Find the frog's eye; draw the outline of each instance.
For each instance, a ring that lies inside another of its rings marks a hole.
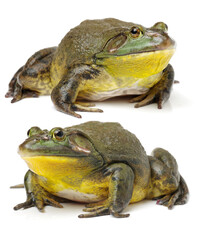
[[[27,132],[27,135],[29,138],[30,134],[30,128]]]
[[[166,24],[163,22],[158,22],[154,24],[151,28],[152,29],[156,29],[161,30],[167,33],[168,32],[168,28],[167,24]]]
[[[27,132],[27,136],[30,137],[34,135],[41,134],[43,131],[38,127],[34,127],[30,128]]]
[[[56,129],[53,133],[53,138],[59,141],[61,141],[65,139],[65,135],[62,129]]]
[[[134,26],[131,30],[131,34],[133,38],[138,38],[142,33],[142,32],[139,28]]]

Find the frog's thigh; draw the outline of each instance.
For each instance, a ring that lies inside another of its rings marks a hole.
[[[159,148],[158,148],[153,151],[153,157],[149,156],[150,163],[151,169],[151,179],[153,186],[153,192],[154,196],[152,197],[156,197],[174,192],[177,188],[178,188],[180,179],[180,175],[178,171],[178,167],[175,158],[167,151],[163,149]]]
[[[174,172],[178,172],[178,167],[177,163],[175,159],[167,150],[161,148],[157,148],[153,150],[152,154],[154,157],[158,159],[163,163],[169,168],[174,170]]]
[[[187,203],[189,191],[187,185],[185,181],[179,173],[178,170],[177,164],[175,158],[167,151],[163,149],[159,148],[158,148],[153,151],[153,153],[154,157],[149,156],[150,163],[151,167],[151,174],[152,190],[150,198],[158,198],[157,204],[166,206],[170,209],[172,209],[174,205],[179,205]]]
[[[53,48],[44,49],[37,52],[29,58],[22,70],[19,74],[17,79],[18,83],[23,89],[27,89],[31,90],[36,91],[41,95],[43,95],[50,94],[52,90],[52,85],[50,77],[50,68],[52,60],[53,55],[56,49],[55,47],[51,47]]]

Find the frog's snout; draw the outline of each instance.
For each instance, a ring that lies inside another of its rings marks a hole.
[[[38,145],[40,146],[41,141],[46,141],[46,142],[50,140],[50,136],[49,135],[45,133],[46,134],[35,136],[30,137],[23,142],[23,143],[19,145],[18,150],[18,154],[22,157],[26,155],[31,153],[32,151],[34,154],[36,146]]]
[[[150,39],[154,42],[154,46],[155,50],[162,50],[172,48],[172,49],[176,48],[176,44],[174,40],[170,37],[169,36],[166,32],[161,31],[161,32],[148,31],[147,34],[146,32],[147,37],[152,38]]]

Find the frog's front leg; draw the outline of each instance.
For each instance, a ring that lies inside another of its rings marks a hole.
[[[88,81],[92,79],[96,76],[97,76],[99,71],[91,67],[86,65],[80,66],[78,65],[64,75],[62,79],[58,84],[53,90],[51,94],[51,98],[57,109],[58,110],[60,111],[76,117],[81,119],[81,115],[80,115],[74,112],[76,111],[89,112],[104,112],[100,109],[94,108],[89,108],[95,104],[76,102],[76,100],[79,92],[82,86],[84,85],[85,81]]]
[[[132,98],[130,101],[131,103],[138,102],[134,107],[136,108],[144,106],[154,102],[157,103],[159,109],[163,108],[162,107],[162,103],[168,100],[174,80],[174,72],[173,68],[170,64],[164,69],[163,74],[161,80],[156,84],[147,92],[137,97]]]
[[[18,210],[22,208],[27,209],[25,208],[29,208],[35,206],[41,211],[43,210],[45,205],[49,205],[60,208],[64,207],[59,203],[59,202],[55,200],[57,198],[45,190],[41,185],[40,187],[38,176],[29,170],[26,174],[25,176],[24,183],[26,189],[27,199],[24,203],[21,203],[15,206],[14,209],[14,210]]]
[[[102,201],[95,203],[88,204],[85,209],[82,209],[86,212],[90,213],[78,215],[81,218],[93,217],[97,216],[108,215],[110,214],[114,216],[119,218],[123,217],[127,217],[130,215],[128,214],[123,214],[121,213],[124,208],[128,205],[132,197],[133,189],[134,177],[134,173],[132,169],[127,165],[123,163],[116,163],[107,167],[107,168],[104,173],[106,176],[110,174],[109,187],[109,191],[108,198],[103,201]]]

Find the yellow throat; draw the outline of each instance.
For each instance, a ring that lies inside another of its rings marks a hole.
[[[133,54],[121,56],[117,56],[100,59],[99,59],[95,62],[100,65],[100,64],[103,65],[107,72],[111,75],[116,78],[124,77],[129,78],[127,77],[142,78],[146,78],[152,75],[154,75],[160,72],[164,69],[165,69],[169,62],[175,51],[175,47],[170,49],[148,52]]]
[[[27,157],[23,156],[22,158],[24,159],[31,171],[32,171],[38,175],[48,178],[50,178],[54,177],[59,178],[66,176],[70,176],[78,174],[78,176],[81,172],[82,176],[85,172],[81,167],[80,161],[78,158],[72,157],[52,156],[35,156]],[[89,172],[89,167],[88,170]]]

